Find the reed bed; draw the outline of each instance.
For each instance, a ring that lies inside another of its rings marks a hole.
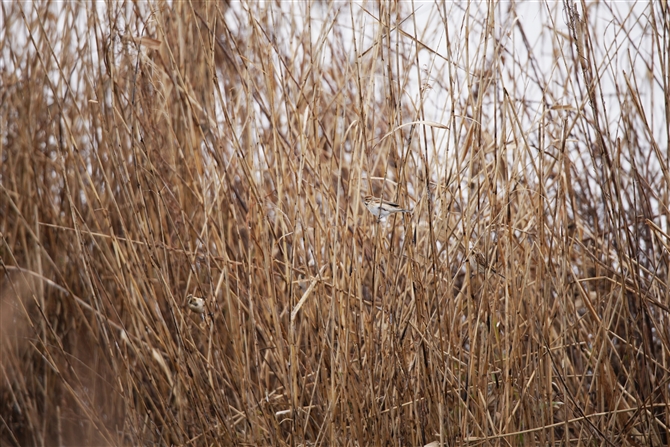
[[[0,50],[1,127],[0,158],[0,319],[1,323],[0,444],[10,446],[138,445],[417,446],[614,446],[667,445],[670,440],[669,178],[670,16],[667,1],[636,4],[544,2],[530,19],[509,2],[427,4],[308,2],[54,2],[2,3]],[[363,206],[368,193],[413,210],[378,222]],[[205,298],[205,313],[193,313],[186,304],[188,294]],[[483,272],[468,261],[476,249],[489,265]],[[541,38],[530,40],[532,26]]]

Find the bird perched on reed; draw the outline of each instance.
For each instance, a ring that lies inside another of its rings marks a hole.
[[[468,258],[471,266],[475,272],[480,273],[487,274],[489,271],[499,276],[504,279],[505,277],[501,274],[496,271],[491,265],[484,254],[472,247],[469,253]]]
[[[411,210],[401,208],[398,204],[368,195],[364,199],[364,203],[368,210],[375,216],[380,220],[387,217],[392,214],[397,213],[411,213]]]
[[[200,314],[205,314],[205,300],[202,298],[193,296],[191,293],[187,297],[187,305],[189,309],[195,313]]]

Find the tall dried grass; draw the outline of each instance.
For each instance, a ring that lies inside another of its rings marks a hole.
[[[444,50],[435,51],[411,4],[292,3],[162,2],[54,2],[2,3],[1,55],[0,231],[2,336],[0,434],[1,445],[505,445],[666,445],[670,440],[668,238],[670,15],[667,2],[649,2],[641,16],[613,14],[614,43],[596,31],[603,4],[543,3],[542,48],[526,38],[529,22],[517,16],[515,3],[447,3],[436,7],[430,22],[444,33]],[[377,223],[362,205],[361,195],[370,192],[415,211]],[[465,260],[470,243],[485,254],[504,277],[473,272]],[[207,299],[204,319],[184,306],[189,292]],[[651,114],[665,100],[664,117]],[[545,72],[547,55],[556,62]],[[526,44],[526,53],[510,43]]]

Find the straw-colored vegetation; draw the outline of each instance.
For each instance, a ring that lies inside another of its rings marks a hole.
[[[0,183],[1,279],[0,444],[4,445],[315,445],[332,446],[515,445],[612,446],[667,445],[670,439],[669,189],[670,10],[665,0],[636,5],[544,2],[536,16],[521,15],[513,2],[424,4],[413,15],[411,1],[398,4],[170,2],[36,2],[2,2],[0,46]],[[362,204],[368,193],[414,210],[378,222]],[[482,253],[494,271],[479,272],[468,261],[472,248]]]

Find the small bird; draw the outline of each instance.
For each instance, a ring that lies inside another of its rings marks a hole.
[[[411,210],[403,209],[396,203],[390,202],[369,195],[364,198],[364,203],[368,210],[375,216],[380,220],[387,217],[391,214],[396,213],[411,213]]]
[[[496,271],[489,263],[483,253],[480,252],[473,248],[472,247],[470,254],[468,258],[472,268],[478,273],[487,274],[489,271],[499,276],[504,279],[504,276]]]
[[[193,296],[191,293],[187,297],[187,305],[189,309],[195,313],[200,314],[205,314],[205,300],[202,298]]]

